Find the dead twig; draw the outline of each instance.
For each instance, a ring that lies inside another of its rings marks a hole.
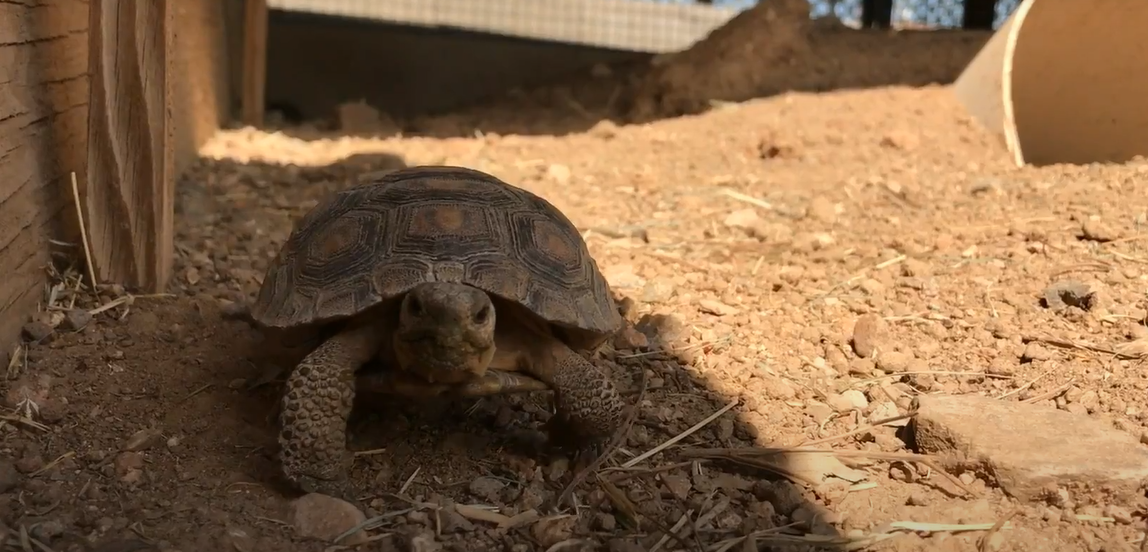
[[[776,448],[753,448],[733,449],[723,448],[693,449],[682,451],[683,456],[688,457],[724,460],[785,475],[788,470],[775,464],[762,460],[761,457],[794,454],[827,454],[842,458],[865,458],[877,460],[916,462],[924,465],[939,473],[970,496],[976,496],[976,493],[957,478],[941,468],[935,458],[927,455],[911,453],[901,453],[870,451],[848,451],[829,449],[793,447],[778,447]]]

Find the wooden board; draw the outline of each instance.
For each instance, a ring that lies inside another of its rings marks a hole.
[[[174,177],[168,57],[171,22],[167,0],[91,0],[89,25],[91,89],[88,124],[89,150],[86,192],[88,234],[96,275],[100,282],[114,282],[151,292],[161,292],[169,278],[174,232]]]
[[[90,60],[92,73],[88,174],[85,190],[89,239],[98,280],[151,292],[163,292],[170,277],[173,252],[175,180],[196,161],[198,147],[216,131],[231,112],[222,0],[92,0]]]
[[[266,0],[244,0],[243,57],[242,120],[247,126],[262,127],[265,109],[268,18],[268,6]]]
[[[46,0],[34,3],[0,2],[0,73],[4,74],[0,97],[0,183],[0,265],[4,266],[5,277],[0,279],[0,345],[8,351],[20,328],[43,299],[51,239],[80,242],[74,214],[69,175],[73,170],[82,177],[85,165],[87,100],[87,2],[79,0]]]
[[[1005,53],[1013,25],[1017,17],[1015,11],[1001,26],[969,64],[954,83],[953,92],[973,117],[982,125],[998,134],[1003,146],[1005,142],[1005,118],[1003,96],[1003,80]]]
[[[231,63],[239,58],[237,48],[234,55],[229,42],[230,35],[242,35],[239,22],[228,20],[228,10],[241,3],[234,0],[168,0],[174,23],[172,47],[168,60],[173,68],[171,75],[172,103],[176,108],[172,114],[172,125],[174,132],[174,160],[177,182],[198,157],[198,148],[232,117],[238,102],[237,94],[231,87]]]
[[[1061,163],[1125,162],[1138,155],[1148,155],[1148,110],[1144,109],[1143,91],[1148,87],[1148,48],[1136,31],[1148,23],[1148,3],[1101,0],[1090,2],[1060,2],[1049,0],[1025,0],[1012,15],[1011,25],[1002,28],[964,72],[954,91],[973,115],[993,131],[1001,134],[1016,165],[1043,165]]]

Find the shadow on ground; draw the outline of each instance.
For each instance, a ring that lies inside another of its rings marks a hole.
[[[164,549],[280,550],[295,541],[287,498],[276,463],[275,416],[283,375],[311,345],[272,340],[240,319],[238,306],[254,297],[263,271],[307,203],[352,183],[352,174],[401,166],[401,159],[381,154],[365,160],[307,168],[205,160],[181,185],[176,272],[168,297],[141,297],[105,311],[79,330],[58,332],[41,342],[28,344],[26,365],[7,388],[43,388],[42,411],[51,426],[28,435],[7,431],[3,445],[22,469],[37,470],[22,485],[22,500],[3,493],[0,523],[25,529],[46,544],[81,535],[142,538]],[[730,400],[706,387],[704,348],[674,345],[686,329],[654,316],[634,319],[633,300],[617,297],[632,324],[629,338],[606,344],[596,360],[615,368],[615,379],[634,401],[643,372],[647,387],[635,424],[609,466],[576,489],[575,498],[583,515],[494,531],[489,523],[459,515],[450,504],[496,504],[509,516],[543,505],[563,489],[572,476],[567,461],[521,444],[538,444],[538,427],[549,415],[547,393],[495,397],[481,400],[422,402],[372,399],[359,407],[351,425],[351,448],[359,453],[352,477],[376,515],[384,516],[380,530],[410,537],[430,529],[468,549],[523,544],[548,547],[567,538],[627,542],[645,549],[668,537],[687,547],[746,535],[785,532],[837,536],[823,496],[828,479],[845,474],[844,468],[779,453],[749,469],[744,459],[720,460],[729,451],[764,451],[753,426],[739,419],[741,404],[689,433],[689,429],[726,407]],[[665,449],[631,466],[618,466],[661,445]],[[324,545],[312,541],[294,549],[322,550]],[[92,309],[96,302],[77,295],[77,304]],[[104,302],[120,292],[107,290]]]
[[[637,315],[634,300],[618,295],[616,300],[627,319],[626,339],[613,339],[595,357],[615,370],[615,379],[635,402],[643,373],[646,381],[641,410],[626,441],[599,479],[583,483],[575,494],[578,504],[591,508],[568,532],[573,538],[624,539],[648,549],[684,518],[697,527],[675,530],[682,542],[714,542],[754,532],[766,532],[793,523],[792,533],[837,537],[829,502],[842,495],[854,471],[831,456],[790,453],[759,441],[756,428],[739,417],[744,405],[728,407],[731,399],[707,387],[705,354],[720,343],[682,346],[690,330],[669,317]],[[404,500],[440,504],[499,504],[510,515],[550,502],[573,476],[565,459],[546,452],[538,428],[550,415],[548,392],[470,400],[421,401],[361,395],[351,424],[351,448],[359,452],[352,479],[378,515],[401,509]],[[200,461],[209,472],[229,467],[245,482],[261,486],[248,491],[260,510],[281,506],[292,493],[279,477],[275,444],[277,406],[286,372],[315,345],[283,339],[239,323],[231,304],[205,300],[202,294],[217,294],[237,305],[254,298],[257,282],[249,280],[236,289],[221,292],[188,283],[190,299],[169,307],[172,317],[193,316],[201,354],[207,356],[183,387],[208,386],[170,425],[177,428],[211,421],[197,437]],[[197,194],[209,200],[205,211],[227,223],[209,234],[249,236],[239,257],[261,258],[250,267],[259,274],[290,227],[283,218],[269,219],[226,199],[245,186],[261,197],[277,186],[291,186],[296,205],[274,205],[299,217],[305,204],[351,183],[355,172],[396,169],[402,162],[383,153],[364,163],[343,163],[305,169],[259,164],[238,165],[227,161],[205,161],[204,174],[247,174],[251,180]],[[503,544],[522,542],[550,545],[527,525],[490,538]],[[181,240],[193,252],[197,229],[201,222],[186,215],[180,220]],[[483,523],[453,518],[454,531],[463,535],[482,529]],[[418,530],[411,517],[397,517],[391,526],[403,534]],[[662,451],[629,467],[622,464],[668,442]],[[195,264],[193,254],[180,258],[180,265]],[[254,235],[279,236],[261,243]],[[227,446],[237,435],[244,445]]]

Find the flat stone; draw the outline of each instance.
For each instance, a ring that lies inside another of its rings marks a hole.
[[[297,499],[292,504],[292,521],[297,533],[302,537],[331,542],[345,532],[357,526],[367,519],[365,515],[353,505],[340,499],[312,492]],[[361,529],[342,540],[339,544],[352,545],[367,542],[368,536]]]
[[[1099,420],[1043,406],[972,395],[923,395],[918,398],[918,410],[914,423],[914,434],[918,449],[926,453],[949,454],[993,477],[1004,492],[1019,500],[1033,500],[1058,487],[1078,491],[1099,491],[1116,498],[1133,499],[1148,479],[1148,447],[1141,444],[1135,436],[1118,430]]]

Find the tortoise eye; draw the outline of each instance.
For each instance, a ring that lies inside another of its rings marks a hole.
[[[474,314],[473,318],[475,323],[481,324],[485,323],[489,319],[490,311],[490,306],[484,306],[478,311]]]
[[[410,296],[407,301],[408,307],[408,312],[412,314],[417,316],[422,314],[423,310],[421,303],[416,297]]]

